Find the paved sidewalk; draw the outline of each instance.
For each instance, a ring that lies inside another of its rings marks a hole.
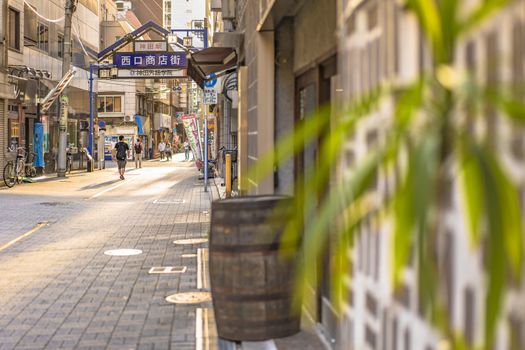
[[[116,170],[109,169],[86,176],[82,175],[24,185],[0,192],[0,201],[11,204],[13,210],[0,215],[0,227],[8,227],[3,234],[19,236],[36,226],[37,231],[0,251],[0,349],[199,349],[215,349],[218,341],[214,338],[211,302],[189,305],[175,305],[164,301],[168,295],[185,292],[206,292],[209,285],[200,269],[205,263],[207,243],[179,245],[172,242],[182,239],[206,238],[209,228],[210,195],[202,191],[202,182],[197,181],[198,172],[188,164],[155,164],[150,167],[128,172],[126,181],[115,180]],[[107,250],[120,248],[139,249],[143,254],[125,257],[104,255]],[[185,273],[148,274],[152,267],[185,267]],[[38,226],[37,222],[48,222],[44,225]],[[31,208],[26,214],[23,208]]]

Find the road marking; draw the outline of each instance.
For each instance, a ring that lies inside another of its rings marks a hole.
[[[49,221],[43,221],[45,222],[38,223],[34,228],[18,237],[5,244],[1,246],[0,247],[0,252],[10,247],[19,241],[35,233],[41,229],[42,228],[48,225]]]
[[[196,311],[196,323],[195,328],[196,346],[196,350],[203,350],[203,309],[201,308],[197,308]]]
[[[126,181],[125,180],[120,183],[116,185],[99,192],[92,196],[87,199],[88,200],[94,199],[97,198],[102,195],[119,187],[125,185],[123,184],[129,183],[137,179],[138,178],[133,178],[133,179]]]
[[[153,267],[149,270],[148,274],[165,274],[176,273],[181,274],[186,272],[188,267],[184,266],[175,266],[173,267]]]
[[[205,346],[205,350],[209,350],[210,348],[210,343],[209,324],[209,309],[204,309],[204,332]]]
[[[203,265],[202,274],[202,278],[204,290],[209,288],[208,283],[208,276],[209,278],[208,271],[208,261],[209,261],[208,257],[208,253],[209,249],[207,248],[203,248],[202,253],[202,262],[203,260],[202,267]]]
[[[202,250],[200,247],[197,251],[197,289],[201,289],[203,288],[202,271]]]

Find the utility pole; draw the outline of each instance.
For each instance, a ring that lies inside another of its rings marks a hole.
[[[76,9],[77,0],[66,0],[65,13],[64,35],[63,46],[64,44],[62,70],[62,76],[66,75],[70,69],[72,58],[72,37],[71,33],[72,17]],[[58,159],[58,177],[65,177],[66,169],[66,158],[67,138],[67,120],[68,100],[66,91],[64,91],[61,100],[62,105],[59,126],[59,136]]]

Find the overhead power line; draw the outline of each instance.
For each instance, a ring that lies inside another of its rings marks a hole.
[[[41,14],[26,0],[24,0],[24,3],[27,4],[30,9],[39,17],[49,22],[56,23],[58,23],[64,20],[65,18],[65,16],[63,16],[57,19],[50,19],[46,17]]]

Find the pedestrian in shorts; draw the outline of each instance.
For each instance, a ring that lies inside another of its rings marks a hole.
[[[142,161],[143,145],[140,138],[137,138],[136,142],[134,146],[135,154],[135,168],[142,168],[142,164],[141,163]]]
[[[120,175],[120,179],[122,180],[126,179],[124,177],[125,169],[127,161],[127,157],[130,156],[130,149],[129,145],[125,142],[123,141],[125,136],[121,135],[119,137],[119,142],[116,143],[114,150],[115,155],[114,158],[116,158],[118,166],[119,173]]]

